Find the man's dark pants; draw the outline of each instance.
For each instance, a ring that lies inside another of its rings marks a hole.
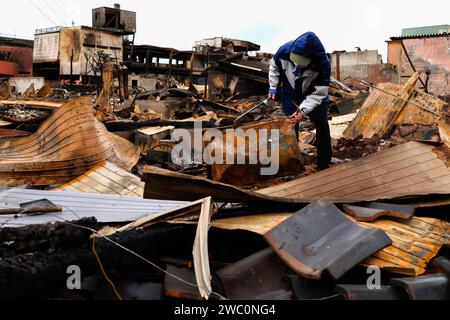
[[[322,106],[321,105],[307,115],[313,123],[316,129],[317,166],[317,170],[323,170],[329,167],[331,161],[332,155],[331,139],[330,134],[330,130],[328,122],[328,110]],[[295,132],[298,139],[299,123],[295,124]],[[294,112],[284,111],[286,115],[290,115]]]

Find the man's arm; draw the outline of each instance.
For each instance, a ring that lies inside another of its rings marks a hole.
[[[315,108],[319,106],[328,95],[330,79],[331,68],[329,64],[325,64],[327,65],[322,69],[317,78],[313,83],[314,91],[309,95],[305,99],[300,106],[300,110],[303,116],[305,116],[315,109]]]
[[[270,61],[269,70],[269,98],[274,98],[277,93],[279,81],[279,78],[280,74],[279,69],[276,63],[274,58],[273,57]]]

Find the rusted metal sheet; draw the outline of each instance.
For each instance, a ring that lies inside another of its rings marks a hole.
[[[131,143],[107,131],[104,125],[99,122],[94,118],[92,104],[89,97],[82,97],[69,102],[54,112],[40,127],[33,135],[12,140],[0,141],[0,183],[7,186],[26,185],[45,185],[65,183],[79,176],[97,164],[108,159],[112,161],[126,169],[131,169],[139,158],[139,150]]]
[[[450,283],[449,279],[447,275],[439,274],[432,274],[423,276],[404,278],[399,278],[391,279],[390,282],[391,285],[398,286],[404,288],[412,300],[450,300]]]
[[[408,300],[408,296],[404,290],[393,286],[386,286],[384,285],[379,288],[373,289],[369,289],[367,285],[348,285],[342,284],[336,286],[336,290],[342,294],[346,300]]]
[[[412,276],[424,274],[428,264],[438,253],[443,245],[450,245],[450,223],[438,219],[413,217],[409,220],[399,221],[386,220],[382,219],[372,223],[360,222],[359,225],[370,228],[379,228],[385,231],[388,236],[392,239],[392,244],[376,253],[367,259],[363,261],[363,265],[374,265],[391,272]]]
[[[280,257],[287,264],[301,276],[314,279],[320,279],[324,270],[328,271],[333,278],[338,279],[349,270],[374,253],[391,244],[392,242],[383,230],[377,229],[369,229],[361,227],[349,219],[334,205],[316,202],[307,206],[291,217],[275,227],[264,236],[266,240]]]
[[[349,163],[344,163],[320,172],[275,186],[259,190],[257,191],[265,195],[308,201],[313,201],[324,198],[333,203],[352,203],[356,202],[398,198],[406,196],[412,196],[438,194],[446,195],[450,194],[450,168],[445,164],[449,163],[440,159],[445,152],[440,152],[429,145],[412,141],[407,143],[373,154]],[[447,150],[446,146],[441,147]]]
[[[344,137],[348,139],[356,139],[360,134],[364,138],[370,138],[376,135],[381,137],[388,133],[407,101],[412,95],[414,91],[416,82],[421,74],[415,73],[401,89],[392,88],[390,83],[380,83],[377,87],[365,101],[358,114],[344,133]]]
[[[109,161],[104,161],[75,179],[52,190],[73,191],[106,194],[114,194],[126,196],[131,196],[142,197],[144,192],[144,184],[139,177],[134,175]]]
[[[386,204],[382,203],[372,202],[373,203],[364,204],[364,206],[360,206],[344,204],[343,208],[345,212],[351,215],[358,221],[363,221],[370,222],[374,221],[380,217],[387,216],[406,219],[410,219],[414,213],[414,208],[408,206],[391,204]]]
[[[220,279],[224,288],[226,294],[229,299],[236,300],[253,300],[264,295],[266,297],[271,293],[280,291],[285,292],[290,290],[288,281],[283,281],[284,276],[293,273],[278,257],[270,247],[258,252],[216,272]],[[291,300],[293,295],[291,291]]]
[[[222,143],[217,144],[216,152],[223,155],[223,164],[212,164],[212,176],[213,180],[239,186],[253,184],[266,178],[272,178],[276,176],[284,176],[297,174],[304,170],[304,164],[294,131],[291,123],[285,119],[279,119],[253,123],[238,127],[245,133],[241,136],[234,133],[224,134]],[[257,160],[261,150],[262,138],[270,141],[264,147],[267,151],[271,150],[272,145],[278,149],[278,157],[273,157],[272,161],[276,161],[277,164],[272,163],[269,165],[279,168],[276,175],[265,176],[261,174],[261,167],[266,167],[258,159],[255,164],[250,164],[250,158],[255,155]],[[245,164],[226,164],[226,159],[237,159],[241,158],[245,159]],[[253,132],[259,143],[249,143],[249,139],[244,135],[251,135]],[[276,129],[279,134],[278,138],[270,140],[271,135]],[[245,150],[240,150],[239,146],[245,146]],[[227,143],[228,140],[232,141],[232,146]],[[263,134],[260,129],[266,130]]]
[[[165,275],[164,284],[164,292],[166,296],[175,298],[179,298],[195,300],[203,300],[199,293],[198,289],[194,286],[181,281],[169,275],[169,274],[173,275],[186,281],[192,284],[196,283],[195,282],[195,276],[194,271],[186,268],[180,268],[171,265],[167,265],[165,270],[169,273]]]
[[[30,132],[12,129],[1,129],[0,127],[0,140],[3,139],[9,139],[14,138],[28,136],[32,134]]]
[[[175,172],[151,166],[145,166],[144,169],[143,181],[145,182],[144,198],[154,199],[181,200],[194,201],[211,195],[215,201],[234,202],[246,202],[253,203],[257,202],[270,203],[290,203],[303,202],[295,199],[287,199],[269,196],[254,192],[249,191],[230,185],[199,177]]]

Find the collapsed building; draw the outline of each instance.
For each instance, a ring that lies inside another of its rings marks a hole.
[[[426,77],[419,84],[429,92],[444,98],[450,96],[450,64],[449,39],[450,29],[449,25],[443,25],[439,26],[423,27],[403,29],[401,36],[391,38],[388,42],[388,63],[394,65],[398,71],[398,79],[397,83],[403,83],[417,70],[422,70],[426,73]]]

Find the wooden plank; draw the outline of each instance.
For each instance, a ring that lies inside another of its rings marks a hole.
[[[383,137],[391,128],[405,105],[414,92],[416,82],[421,74],[417,71],[400,90],[388,83],[381,83],[376,87],[380,90],[375,89],[366,100],[355,118],[344,133],[344,137],[350,139],[355,139],[361,135],[365,138],[371,138],[376,135]]]

